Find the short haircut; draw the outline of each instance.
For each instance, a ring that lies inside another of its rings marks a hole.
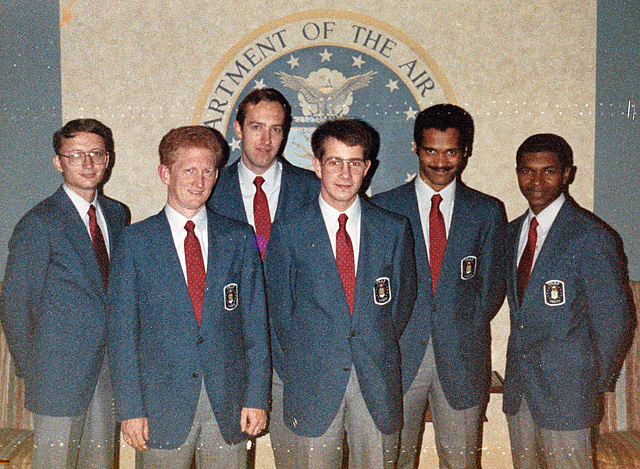
[[[201,148],[209,150],[213,153],[216,167],[220,167],[224,162],[224,148],[222,144],[224,137],[215,129],[202,125],[194,125],[180,127],[170,130],[162,139],[159,146],[160,163],[168,167],[174,164],[176,159],[176,152],[181,149],[190,148]]]
[[[459,143],[465,151],[467,157],[471,157],[474,137],[474,123],[470,114],[461,107],[451,104],[440,104],[429,107],[420,112],[416,118],[414,129],[414,140],[418,150],[422,145],[424,130],[433,128],[443,132],[450,128],[458,130],[459,134]]]
[[[339,141],[348,146],[362,146],[365,160],[372,160],[376,158],[379,149],[380,139],[378,132],[369,124],[359,119],[337,119],[324,122],[313,133],[311,139],[312,150],[315,158],[322,161],[325,151],[324,144],[327,139],[334,138]]]
[[[246,96],[240,102],[236,116],[236,120],[242,128],[249,104],[256,105],[262,101],[277,102],[282,105],[284,112],[284,121],[283,136],[287,136],[291,126],[292,118],[291,106],[285,97],[278,91],[272,88],[254,89]]]
[[[555,153],[562,164],[563,168],[573,168],[573,153],[572,149],[565,139],[555,134],[547,133],[533,135],[527,138],[519,147],[516,154],[516,161],[519,166],[525,153],[537,153],[544,152]]]
[[[81,133],[91,133],[99,136],[104,140],[105,149],[111,156],[112,161],[115,156],[113,135],[111,129],[99,121],[89,118],[71,120],[60,129],[53,134],[53,147],[56,154],[60,154],[65,139],[72,138]]]

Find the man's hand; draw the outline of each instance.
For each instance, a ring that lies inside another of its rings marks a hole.
[[[149,448],[145,442],[149,439],[148,420],[145,416],[141,418],[137,418],[121,421],[121,429],[123,436],[125,442],[137,450],[142,451],[147,451]]]
[[[262,432],[266,428],[267,418],[267,413],[264,409],[247,408],[243,408],[241,412],[241,419],[240,423],[241,427],[241,431],[246,433],[251,436],[256,436]]]

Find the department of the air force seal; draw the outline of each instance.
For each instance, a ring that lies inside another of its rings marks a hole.
[[[543,287],[544,291],[544,297],[545,303],[549,306],[559,306],[564,304],[565,300],[564,283],[559,280],[550,280],[545,283]]]
[[[238,306],[238,287],[236,283],[230,283],[224,287],[224,306],[226,310],[230,311],[234,309]]]
[[[284,94],[292,106],[293,121],[284,156],[290,163],[311,169],[310,137],[314,129],[325,120],[340,117],[359,118],[371,124],[380,134],[379,164],[370,187],[372,193],[377,193],[397,186],[413,177],[416,171],[416,157],[412,152],[413,130],[416,115],[422,109],[436,103],[455,102],[454,94],[444,74],[430,56],[409,37],[390,25],[370,17],[345,11],[319,10],[291,15],[264,25],[240,40],[214,67],[200,94],[193,120],[193,124],[204,124],[220,130],[231,144],[230,163],[241,155],[240,143],[232,129],[239,102],[253,89],[266,87],[275,88]]]
[[[461,261],[461,280],[468,280],[474,277],[476,272],[477,262],[477,256],[465,256]]]
[[[376,280],[374,286],[374,300],[375,304],[379,305],[383,305],[387,303],[391,300],[390,281],[388,277],[382,277],[377,279]]]

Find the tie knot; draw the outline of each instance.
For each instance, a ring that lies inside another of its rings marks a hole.
[[[89,217],[95,217],[96,213],[96,209],[94,205],[92,204],[91,204],[88,210],[88,213]]]
[[[346,227],[346,223],[348,219],[348,217],[345,213],[341,213],[343,214],[340,214],[338,220],[339,224],[339,228],[340,230],[344,230]]]
[[[186,223],[184,228],[185,228],[189,233],[194,232],[195,225],[193,221],[192,220],[188,220]]]
[[[531,220],[530,225],[530,230],[535,230],[539,224],[536,218],[534,216]]]
[[[441,202],[443,200],[441,195],[439,194],[434,194],[431,199],[432,205],[436,209],[438,209]]]
[[[259,176],[258,176],[254,179],[253,183],[256,187],[259,190],[264,182],[265,181],[263,177]]]

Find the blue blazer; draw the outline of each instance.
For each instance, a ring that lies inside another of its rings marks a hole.
[[[511,322],[511,332],[508,345],[503,407],[504,413],[516,414],[524,395],[536,426],[555,430],[574,430],[588,428],[596,423],[599,418],[597,401],[599,393],[613,389],[616,377],[632,337],[635,324],[627,293],[626,268],[613,236],[587,212],[567,200],[559,212],[546,238],[532,271],[521,305],[517,300],[516,281],[518,238],[527,213],[509,224],[506,237],[508,294]]]
[[[320,181],[314,173],[291,164],[284,159],[280,159],[282,166],[282,174],[280,191],[274,221],[316,199],[320,191]],[[239,160],[220,171],[219,178],[212,195],[208,202],[208,207],[215,212],[240,221],[247,223],[247,218],[240,188],[238,172]],[[282,352],[275,336],[271,333],[271,345],[273,366],[280,377],[284,372]]]
[[[26,387],[25,407],[36,414],[55,416],[73,416],[85,412],[94,391],[104,360],[107,318],[106,291],[88,231],[72,202],[61,186],[54,194],[31,209],[18,223],[9,242],[9,253],[0,303],[1,319],[18,375],[24,378]],[[111,255],[128,221],[128,210],[121,204],[99,195],[98,200],[107,224]]]
[[[267,293],[271,325],[284,352],[284,420],[296,434],[315,438],[325,432],[337,413],[345,392],[352,366],[355,366],[362,394],[376,426],[386,435],[397,431],[402,424],[402,400],[399,339],[410,316],[416,292],[416,281],[411,230],[406,219],[362,201],[361,236],[358,262],[353,317],[350,313],[321,211],[317,200],[273,224],[266,256]],[[386,281],[388,297],[380,292],[376,303],[376,281],[383,289]]]
[[[251,246],[252,231],[249,226],[208,211],[208,259],[205,292],[201,322],[198,326],[167,218],[164,211],[132,226],[125,231],[112,263],[108,295],[109,309],[109,356],[118,421],[147,416],[149,424],[149,446],[153,448],[173,449],[184,443],[192,425],[203,379],[216,418],[224,439],[231,444],[240,442],[247,437],[240,430],[240,414],[243,407],[267,409],[271,370],[263,275],[259,255]]]
[[[273,220],[279,219],[285,214],[295,210],[317,198],[320,190],[320,182],[316,175],[312,172],[295,166],[283,159],[279,159],[282,164],[282,177],[277,209]],[[239,160],[220,170],[218,181],[207,204],[209,208],[215,212],[246,223],[248,222],[240,188],[238,172]]]
[[[411,223],[415,240],[415,255],[418,278],[418,295],[410,321],[400,341],[402,360],[404,393],[409,389],[423,360],[429,339],[432,339],[438,376],[448,403],[455,409],[462,410],[485,402],[490,382],[490,322],[504,302],[505,288],[502,249],[502,238],[506,221],[504,206],[499,200],[469,188],[458,180],[456,188],[453,213],[436,292],[432,293],[430,270],[415,188],[415,181],[373,197],[372,202],[384,208],[408,217]]]

